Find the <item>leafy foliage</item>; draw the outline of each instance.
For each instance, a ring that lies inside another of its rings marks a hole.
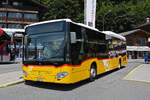
[[[73,20],[74,21],[79,22],[83,22],[84,18],[84,0],[73,0],[75,1],[71,0],[43,0],[43,3],[48,6],[49,10],[48,11],[45,15],[42,20],[46,20],[57,19],[68,18]]]
[[[149,17],[150,17],[150,0],[97,0],[96,20],[96,28],[100,29],[98,30],[103,30],[103,20],[104,22],[104,30],[108,30],[116,32],[122,32],[131,30],[140,25],[146,22],[146,18]],[[84,0],[37,0],[39,1],[46,5],[49,9],[48,10],[42,18],[41,20],[48,20],[65,18],[69,18],[74,21],[77,22],[83,23],[84,21]],[[107,12],[110,10],[111,10],[111,12]]]

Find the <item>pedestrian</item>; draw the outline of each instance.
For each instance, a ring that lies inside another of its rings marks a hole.
[[[145,57],[144,59],[145,63],[149,61],[148,60],[149,54],[147,53],[146,52]]]
[[[16,60],[15,59],[15,49],[11,49],[10,57],[10,61]]]

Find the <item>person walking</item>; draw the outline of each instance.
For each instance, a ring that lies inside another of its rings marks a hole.
[[[147,53],[146,52],[144,60],[146,64],[148,61],[149,54]]]

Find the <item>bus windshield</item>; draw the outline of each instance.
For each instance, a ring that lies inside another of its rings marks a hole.
[[[42,32],[37,34],[33,34],[27,33],[28,34],[25,39],[25,59],[23,60],[28,61],[62,61],[65,59],[63,59],[64,43],[65,32],[64,31],[60,31],[59,33],[59,31],[51,32],[51,29],[50,32]],[[29,30],[28,32],[30,32]]]

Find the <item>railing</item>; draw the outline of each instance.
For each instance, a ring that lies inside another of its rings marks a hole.
[[[25,24],[30,23],[38,22],[38,19],[28,19],[18,18],[14,18],[4,17],[0,17],[0,22],[11,23],[22,23],[20,24],[27,23]]]
[[[19,12],[32,13],[38,13],[37,9],[39,9],[31,6],[14,6],[6,5],[8,6],[4,5],[6,6],[0,5],[0,11],[7,11],[5,10],[10,11]]]
[[[1,22],[2,21],[6,21],[6,17],[0,17]]]

